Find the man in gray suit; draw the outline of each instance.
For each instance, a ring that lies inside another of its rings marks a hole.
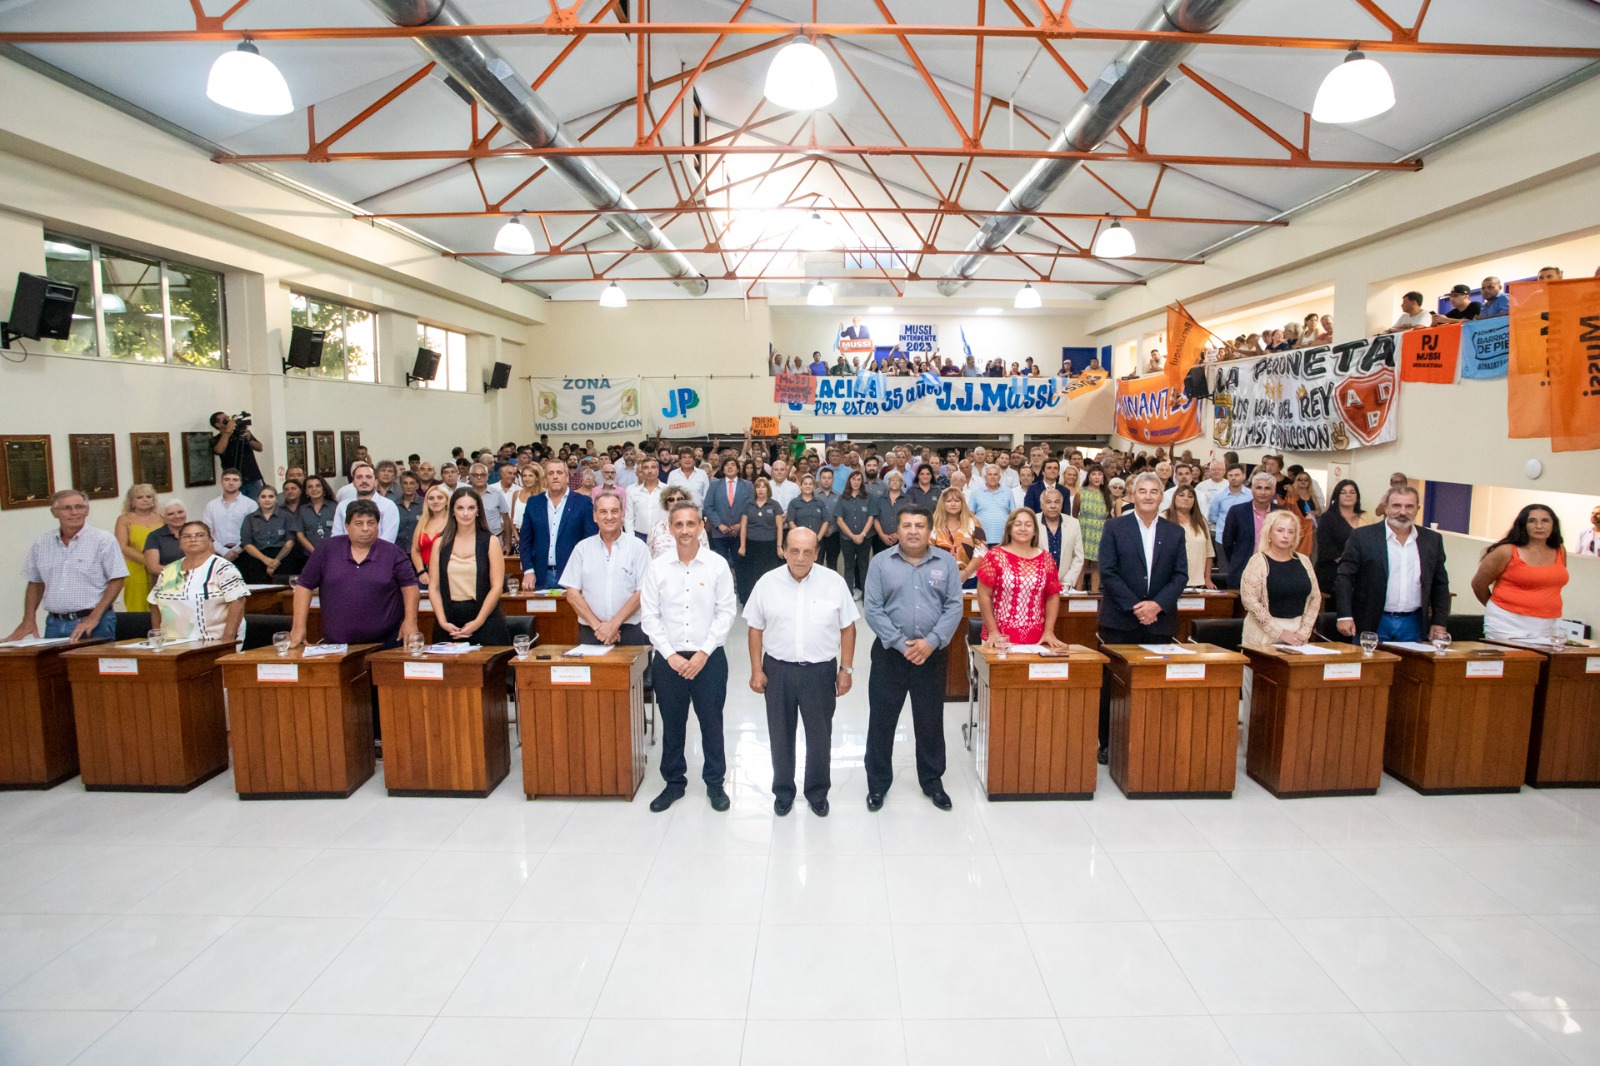
[[[741,562],[738,555],[739,543],[739,526],[746,507],[753,501],[753,486],[739,477],[737,460],[730,458],[721,463],[719,477],[711,482],[704,500],[704,514],[711,548],[728,562],[730,569],[737,571]]]

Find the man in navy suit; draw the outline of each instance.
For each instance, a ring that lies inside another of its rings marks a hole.
[[[1221,540],[1227,588],[1237,589],[1246,566],[1258,547],[1259,532],[1266,516],[1272,511],[1284,509],[1273,501],[1277,490],[1277,480],[1271,472],[1258,471],[1250,481],[1251,500],[1227,508]]]
[[[1188,581],[1185,532],[1179,525],[1158,516],[1164,487],[1158,475],[1146,471],[1135,478],[1131,490],[1134,512],[1106,521],[1101,535],[1100,554],[1101,595],[1098,631],[1102,644],[1166,643],[1172,639],[1177,621],[1178,600]],[[1099,763],[1106,764],[1110,719],[1111,679],[1109,668],[1104,671],[1099,718]]]
[[[711,482],[703,502],[705,522],[711,546],[736,572],[739,565],[739,525],[746,506],[753,501],[753,485],[739,477],[737,460],[729,458],[722,462],[720,476]]]
[[[519,554],[525,579],[531,574],[536,590],[560,587],[558,581],[575,546],[582,540],[598,533],[590,498],[568,491],[568,472],[565,464],[557,459],[544,463],[546,492],[530,498],[525,509],[519,539]]]

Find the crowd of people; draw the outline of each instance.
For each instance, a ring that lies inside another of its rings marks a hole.
[[[1191,455],[1049,447],[919,449],[838,442],[815,447],[796,431],[788,440],[728,445],[537,443],[455,453],[445,462],[355,459],[341,488],[292,466],[247,497],[244,472],[230,466],[199,519],[142,483],[131,488],[111,532],[87,525],[88,501],[74,489],[55,494],[53,527],[28,548],[23,620],[8,640],[40,635],[36,613],[46,611],[43,637],[112,637],[117,599],[174,640],[240,640],[251,585],[294,584],[291,644],[303,643],[314,594],[328,642],[395,644],[416,639],[424,597],[434,613],[436,639],[498,646],[511,643],[500,605],[512,554],[529,588],[565,590],[579,619],[582,643],[651,645],[651,673],[663,720],[663,790],[651,807],[663,811],[686,792],[685,733],[690,709],[698,716],[705,756],[702,775],[712,806],[726,810],[721,712],[729,677],[723,646],[740,609],[749,625],[751,687],[767,700],[778,814],[786,814],[800,793],[819,816],[828,812],[828,733],[836,698],[851,688],[857,619],[871,629],[867,767],[868,807],[879,810],[890,785],[894,723],[910,700],[921,791],[945,809],[942,711],[946,656],[964,616],[963,589],[976,589],[984,643],[1061,649],[1055,634],[1061,592],[1099,592],[1099,637],[1108,644],[1170,640],[1184,589],[1237,588],[1245,612],[1245,643],[1306,643],[1329,595],[1342,637],[1417,641],[1444,631],[1451,609],[1442,537],[1417,523],[1419,491],[1397,472],[1369,511],[1354,480],[1339,480],[1325,496],[1311,472],[1269,454],[1251,469],[1230,452],[1203,463]],[[1561,620],[1567,549],[1555,511],[1533,503],[1484,554],[1472,584],[1490,638],[1548,641]],[[1600,506],[1575,550],[1600,554]],[[803,725],[810,754],[797,789],[794,736]]]

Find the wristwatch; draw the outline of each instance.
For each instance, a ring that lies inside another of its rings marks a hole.
[[[853,675],[853,668],[849,666],[842,666],[839,671],[845,673],[848,675]]]

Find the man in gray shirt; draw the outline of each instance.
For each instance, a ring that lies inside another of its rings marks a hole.
[[[88,525],[89,504],[81,492],[64,489],[52,497],[51,512],[59,526],[41,535],[29,548],[22,573],[27,583],[21,624],[5,638],[6,642],[38,637],[37,612],[42,605],[47,614],[44,639],[114,639],[116,624],[113,603],[121,592],[128,572],[119,544],[111,533]]]
[[[941,783],[946,764],[943,719],[947,650],[964,616],[959,564],[948,551],[930,545],[932,514],[925,508],[911,506],[898,514],[899,543],[874,557],[868,571],[864,601],[864,616],[878,639],[872,642],[869,687],[869,720],[865,756],[869,811],[880,810],[893,777],[892,764],[894,733],[907,696],[911,699],[918,779],[923,791],[938,809],[949,810],[953,804]]]

